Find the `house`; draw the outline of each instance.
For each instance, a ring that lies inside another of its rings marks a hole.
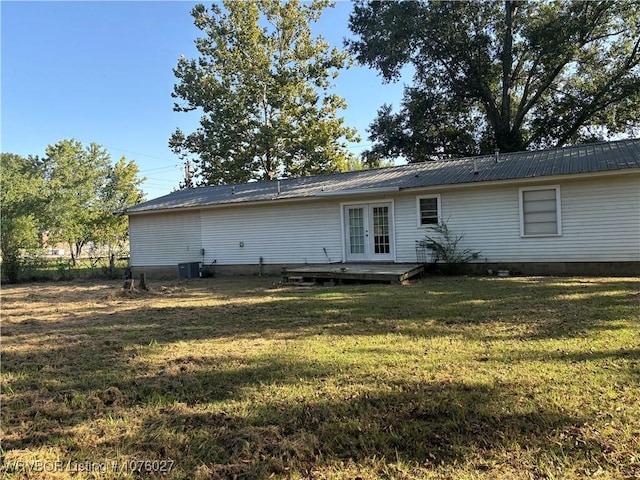
[[[451,232],[464,235],[461,247],[482,252],[474,262],[478,271],[505,266],[531,274],[585,273],[590,274],[640,274],[640,138],[539,151],[507,153],[370,170],[183,190],[128,208],[132,270],[154,274],[163,273],[176,274],[179,262],[197,262],[215,266],[217,273],[279,272],[283,266],[340,262],[416,263],[415,244],[438,222],[446,221]]]

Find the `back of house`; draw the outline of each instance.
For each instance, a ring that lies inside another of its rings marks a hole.
[[[131,268],[151,274],[178,275],[178,264],[193,263],[215,268],[217,273],[279,273],[282,268],[310,264],[351,263],[416,263],[416,242],[433,233],[433,226],[444,222],[454,235],[463,237],[458,248],[481,252],[471,263],[477,272],[505,268],[529,274],[637,274],[640,270],[640,139],[634,139],[545,150],[509,153],[370,170],[182,190],[129,208]]]

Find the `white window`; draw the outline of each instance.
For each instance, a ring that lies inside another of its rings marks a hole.
[[[441,202],[440,195],[432,195],[430,196],[423,196],[417,197],[418,227],[427,227],[431,225],[435,225],[439,223],[441,216]]]
[[[531,187],[520,188],[519,192],[521,236],[558,236],[562,234],[561,223],[561,217],[560,186]]]

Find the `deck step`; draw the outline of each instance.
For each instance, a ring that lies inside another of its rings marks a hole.
[[[304,281],[304,277],[302,276],[287,276],[286,279],[287,283],[301,283]]]
[[[312,279],[317,283],[332,282],[341,283],[341,281],[368,281],[392,283],[401,283],[424,272],[424,265],[420,264],[327,264],[325,265],[307,265],[288,269],[283,274],[283,283],[296,284]]]

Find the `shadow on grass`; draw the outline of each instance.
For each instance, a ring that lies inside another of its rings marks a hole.
[[[154,410],[158,407],[177,403],[188,406],[242,399],[242,390],[277,383],[284,385],[311,379],[319,380],[330,373],[315,362],[301,362],[285,356],[262,355],[242,357],[229,355],[216,359],[204,360],[188,356],[174,359],[171,372],[150,373],[141,368],[128,365],[131,355],[116,356],[102,354],[98,349],[94,358],[89,358],[92,347],[88,344],[50,350],[47,355],[27,355],[3,354],[3,367],[9,372],[21,371],[19,377],[8,383],[3,404],[3,425],[8,434],[3,440],[3,448],[7,450],[63,444],[68,447],[74,445],[74,427],[86,422],[118,412],[139,408]],[[38,428],[31,428],[19,436],[17,432],[28,422],[33,422]]]
[[[216,292],[215,280],[183,287],[183,291],[171,295],[178,300],[175,307],[154,307],[156,297],[112,298],[118,306],[133,302],[133,308],[116,312],[113,303],[95,304],[85,310],[76,311],[69,320],[43,321],[38,328],[38,318],[19,324],[6,324],[2,335],[8,336],[42,332],[64,335],[71,333],[103,333],[105,337],[126,333],[132,339],[145,339],[162,343],[184,340],[220,338],[234,336],[257,337],[279,335],[295,338],[319,334],[358,335],[373,335],[396,332],[402,326],[402,333],[418,336],[466,335],[471,328],[488,324],[528,328],[513,328],[513,338],[526,339],[565,338],[584,335],[591,331],[618,329],[616,321],[637,315],[639,283],[635,280],[577,282],[569,279],[530,279],[456,278],[430,278],[405,286],[376,285],[305,289],[271,289],[251,284],[246,288],[239,282],[232,296]],[[190,300],[198,300],[209,290],[224,300],[217,306],[190,305]],[[54,303],[55,299],[44,291],[31,294],[37,301]],[[96,288],[95,294],[104,297],[104,289]],[[13,309],[11,302],[5,302],[4,309]],[[492,340],[489,328],[485,339]]]
[[[322,335],[343,336],[403,335],[428,338],[459,336],[465,340],[544,339],[560,339],[586,335],[592,332],[629,328],[619,321],[637,316],[636,281],[596,282],[581,283],[569,280],[519,279],[509,282],[492,279],[443,279],[437,278],[415,283],[407,287],[365,286],[303,290],[271,290],[251,285],[217,306],[192,306],[185,300],[196,296],[192,290],[174,295],[181,306],[155,308],[154,297],[135,299],[134,308],[128,308],[127,299],[115,299],[127,309],[117,311],[111,304],[95,305],[90,310],[65,319],[49,321],[32,318],[17,323],[5,318],[3,324],[3,368],[4,372],[20,374],[15,382],[29,381],[31,374],[42,376],[61,374],[63,385],[67,376],[81,378],[87,388],[102,388],[110,375],[109,369],[129,370],[131,360],[144,346],[217,339],[264,339],[293,340]],[[592,359],[594,353],[584,352],[584,359]],[[244,297],[251,299],[251,303],[242,303]],[[103,295],[105,291],[98,286],[96,291]],[[216,282],[203,283],[208,288]],[[46,291],[39,296],[50,298]],[[637,349],[625,355],[636,355]],[[502,335],[495,335],[496,326]]]
[[[640,283],[635,279],[598,280],[582,281],[572,279],[526,278],[511,279],[507,282],[493,278],[457,279],[427,279],[404,290],[393,291],[385,290],[376,291],[377,310],[373,310],[364,302],[357,302],[353,309],[354,316],[361,318],[367,315],[386,321],[398,320],[410,323],[404,333],[418,336],[447,335],[472,336],[475,340],[482,336],[486,340],[503,340],[509,337],[521,340],[569,339],[603,331],[613,331],[626,328],[620,321],[632,321],[637,315]],[[500,336],[495,336],[493,327],[502,327]],[[506,328],[511,332],[505,336]]]
[[[209,340],[236,341],[245,339],[291,341],[317,336],[382,335],[396,334],[430,338],[458,336],[470,340],[494,340],[493,327],[513,328],[512,339],[563,339],[621,327],[615,323],[634,314],[638,299],[629,294],[638,282],[627,281],[582,284],[566,282],[532,281],[503,282],[493,279],[429,279],[406,287],[362,286],[305,290],[270,290],[254,285],[240,293],[252,302],[231,295],[218,306],[156,306],[153,298],[136,300],[135,308],[109,312],[111,305],[84,310],[83,316],[52,321],[27,320],[3,325],[3,390],[2,424],[4,450],[60,445],[70,455],[86,447],[76,431],[84,424],[120,415],[141,415],[129,434],[108,438],[93,450],[105,449],[103,457],[119,450],[137,458],[174,458],[180,465],[176,476],[190,477],[201,466],[215,478],[238,476],[261,478],[294,470],[308,476],[313,469],[348,461],[361,462],[375,458],[427,468],[456,464],[472,457],[493,458],[498,451],[516,448],[536,450],[551,458],[599,456],[602,446],[587,440],[577,442],[572,432],[579,431],[588,419],[565,413],[549,405],[519,402],[527,388],[505,384],[479,385],[461,381],[374,385],[345,397],[346,391],[323,389],[323,380],[337,375],[334,365],[284,355],[246,351],[246,355],[220,353],[214,358],[184,355],[166,362],[165,367],[145,370],[144,358],[163,355],[162,347]],[[570,353],[529,352],[526,359],[557,360],[573,362],[615,359],[638,360],[638,349]],[[318,392],[297,398],[260,395],[265,390],[312,382]],[[193,294],[188,291],[175,297],[181,301]],[[629,373],[638,379],[637,361]]]
[[[467,383],[462,381],[388,382],[354,389],[326,388],[323,381],[340,376],[332,363],[302,361],[291,355],[266,354],[241,356],[226,355],[215,359],[185,356],[167,362],[167,370],[151,374],[140,368],[129,369],[126,355],[108,354],[89,342],[72,347],[48,350],[51,356],[37,357],[38,364],[28,363],[33,357],[3,355],[3,366],[14,372],[21,362],[27,362],[22,378],[11,383],[12,393],[3,404],[3,427],[8,432],[2,444],[5,450],[60,446],[72,457],[80,450],[87,456],[87,441],[77,429],[96,420],[135,414],[137,418],[125,436],[108,436],[89,450],[99,459],[118,451],[139,459],[175,459],[177,477],[192,477],[197,468],[204,469],[214,478],[263,478],[295,472],[309,476],[311,471],[351,462],[361,464],[376,458],[381,462],[401,463],[417,469],[430,469],[470,462],[480,469],[497,460],[500,451],[519,449],[538,451],[548,462],[601,456],[603,447],[593,440],[575,440],[588,419],[562,412],[555,407],[521,400],[528,395],[526,387],[502,383],[493,385]],[[282,387],[312,385],[315,392],[297,395],[277,396]],[[535,472],[536,465],[528,463],[520,467]],[[89,350],[97,350],[95,359],[90,359]],[[68,368],[73,357],[80,365]]]
[[[352,398],[329,399],[320,394],[314,401],[278,400],[251,407],[252,414],[245,417],[222,413],[180,413],[170,408],[148,418],[135,439],[135,444],[145,446],[141,453],[158,452],[175,459],[187,472],[193,472],[198,465],[206,465],[206,470],[216,478],[266,478],[291,472],[309,476],[314,470],[352,462],[363,465],[372,460],[403,464],[418,470],[425,470],[477,460],[497,459],[499,451],[516,448],[536,450],[543,453],[547,458],[584,457],[601,449],[597,444],[576,443],[574,437],[566,433],[578,430],[585,424],[583,419],[540,408],[532,411],[525,411],[509,401],[513,394],[507,385],[499,388],[452,383],[404,384],[391,392],[371,392]],[[194,456],[193,450],[201,448],[201,453]],[[535,465],[522,465],[528,469],[535,469]]]

